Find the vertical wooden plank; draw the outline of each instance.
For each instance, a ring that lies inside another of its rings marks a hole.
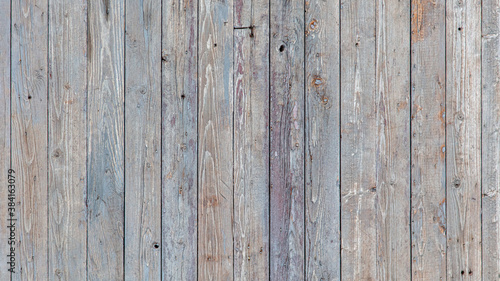
[[[482,268],[484,280],[493,280],[497,279],[500,272],[500,226],[499,222],[500,210],[500,200],[499,196],[500,182],[500,65],[500,15],[498,12],[500,9],[500,1],[494,0],[482,0],[482,19],[482,185],[482,258],[483,266]]]
[[[306,175],[305,195],[306,199],[306,280],[340,280],[340,133],[339,128],[340,114],[340,6],[338,1],[328,2],[317,0],[306,2],[305,27],[305,56],[306,98],[305,120],[306,147],[305,151]]]
[[[88,198],[88,278],[92,280],[122,280],[124,276],[123,260],[124,250],[124,107],[124,1],[89,1],[88,15],[88,91]]]
[[[145,0],[143,1],[126,1],[125,70],[125,199],[125,280],[161,280],[161,142],[161,7],[161,0]]]
[[[49,63],[50,67],[49,78],[49,171],[49,280],[68,280],[72,279],[83,280],[87,277],[86,264],[87,236],[87,213],[86,206],[87,184],[87,125],[86,121],[87,117],[87,2],[83,1],[76,4],[68,0],[51,0],[49,7],[50,20],[49,45]]]
[[[256,0],[252,1],[236,0],[234,6],[234,93],[235,97],[234,128],[234,257],[234,280],[269,280],[269,102],[269,0]]]
[[[412,204],[411,219],[412,241],[412,275],[414,280],[446,280],[446,199],[445,130],[445,0],[412,0],[411,55],[412,102],[411,117],[411,152]]]
[[[198,224],[197,211],[198,186],[197,175],[197,156],[198,144],[197,135],[198,93],[197,86],[198,72],[197,67],[198,1],[190,0],[164,0],[162,4],[163,13],[162,42],[162,147],[162,254],[162,280],[197,280],[197,228]]]
[[[351,0],[353,1],[341,1],[341,149],[341,223],[342,279],[349,280],[366,280],[377,279],[377,226],[374,222],[377,217],[377,193],[376,162],[377,144],[375,140],[377,136],[377,121],[376,68],[375,64],[376,54],[376,1]]]
[[[447,8],[446,37],[446,107],[447,111],[446,140],[447,146],[446,153],[447,229],[447,275],[450,280],[482,280],[481,251],[481,1],[457,1],[449,0],[445,3]]]
[[[304,204],[304,76],[304,1],[297,1],[280,0],[271,2],[270,11],[271,40],[270,45],[270,86],[270,131],[271,136],[270,145],[270,207],[270,280],[301,280],[305,278],[304,273],[305,255],[304,251],[305,231],[304,219],[305,215]]]
[[[198,210],[198,280],[233,280],[233,187],[234,183],[233,172],[233,6],[233,0],[217,1],[213,0],[199,1],[199,24],[198,29],[199,39],[198,81],[199,85],[198,138],[198,177],[199,187]]]
[[[11,118],[10,113],[10,103],[11,93],[10,86],[11,56],[10,52],[11,44],[11,1],[5,0],[0,0],[0,26],[4,27],[0,31],[0,124],[0,183],[5,186],[5,191],[0,194],[0,199],[2,203],[2,207],[0,210],[0,217],[4,220],[0,232],[0,241],[4,241],[4,246],[0,248],[0,280],[10,280],[11,273],[7,270],[12,267],[7,263],[11,261],[10,254],[10,243],[15,243],[15,240],[10,240],[11,228],[7,228],[10,224],[8,220],[10,213],[8,209],[9,201],[15,204],[14,193],[8,192],[15,189],[8,187],[8,171],[10,167],[11,152],[10,147],[10,122]],[[8,200],[13,197],[12,201]]]
[[[376,59],[376,95],[375,104],[377,112],[376,117],[377,126],[376,157],[376,187],[377,197],[376,201],[377,223],[377,280],[411,280],[410,205],[410,28],[410,1],[388,0],[377,0]]]
[[[17,237],[17,273],[13,275],[12,280],[44,280],[48,278],[47,217],[48,212],[47,205],[47,161],[47,85],[48,5],[47,0],[36,1],[31,0],[12,1],[11,81],[12,101],[11,99],[12,119],[12,167],[16,170],[17,178],[17,199],[16,214],[18,226],[16,233]]]

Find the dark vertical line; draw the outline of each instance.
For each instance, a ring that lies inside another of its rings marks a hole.
[[[484,254],[483,249],[484,249],[482,241],[483,241],[483,218],[482,214],[483,206],[483,150],[483,44],[481,41],[480,52],[480,61],[481,67],[480,65],[481,70],[480,81],[480,148],[481,146],[480,153],[480,159],[481,157],[480,166],[480,196],[481,200],[480,205],[481,239],[480,241],[481,247],[481,257],[480,255],[481,263],[481,277],[484,281],[484,264],[483,260]],[[482,39],[483,29],[483,1],[481,0],[481,29],[480,33]]]
[[[197,102],[196,111],[197,115],[196,122],[196,135],[197,139],[196,154],[196,183],[197,181],[196,190],[196,213],[197,243],[196,247],[197,251],[196,260],[196,264],[197,280],[199,280],[199,255],[199,240],[200,235],[199,226],[199,193],[200,189],[199,182],[199,161],[199,150],[200,146],[199,129],[199,113],[200,109],[199,84],[199,75],[200,71],[199,66],[199,20],[200,13],[199,8],[199,0],[197,0],[196,3],[197,4],[196,11],[197,22],[196,29],[196,45],[197,43],[196,52],[196,70],[197,68],[196,77],[196,88]]]
[[[412,78],[412,32],[411,34],[412,26],[412,0],[409,5],[409,42],[410,46],[409,51],[409,102],[410,105],[409,110],[409,158],[410,162],[409,171],[409,204],[409,225],[410,257],[409,261],[410,267],[410,281],[413,279],[413,267],[412,263],[413,251],[412,219],[412,160],[413,162],[412,155],[412,121],[411,117],[412,113],[412,88],[413,90],[412,83],[413,83]]]
[[[342,44],[342,28],[341,30],[342,22],[342,0],[338,0],[338,10],[339,26],[338,30],[339,34],[338,40],[339,52],[338,50],[339,66],[339,81],[338,104],[338,109],[339,125],[338,123],[339,131],[339,171],[339,181],[338,186],[339,202],[339,232],[338,236],[339,242],[339,280],[342,280],[342,194],[341,190],[342,170],[342,130],[342,122],[341,124],[342,116],[342,109],[341,105],[342,97]]]
[[[86,181],[85,203],[86,213],[86,280],[89,281],[89,245],[88,240],[89,218],[89,209],[88,205],[89,189],[88,191],[90,175],[89,154],[90,149],[89,148],[90,143],[89,142],[90,133],[89,118],[89,108],[88,103],[89,93],[89,62],[92,62],[89,58],[93,55],[90,52],[91,49],[90,42],[92,42],[90,36],[91,29],[90,28],[90,20],[89,11],[91,8],[91,4],[92,0],[86,0],[87,8],[86,10],[87,14],[87,41],[86,39],[87,47],[87,62],[86,67],[87,69],[86,94],[85,104],[86,120],[86,176],[87,174]]]
[[[307,262],[306,254],[307,254],[306,248],[307,238],[307,217],[306,212],[307,214],[306,177],[306,145],[307,137],[306,139],[307,129],[307,109],[306,86],[306,48],[306,37],[305,33],[306,27],[306,14],[307,12],[306,1],[303,1],[303,12],[303,21],[302,26],[304,30],[302,33],[303,37],[303,87],[303,97],[304,109],[303,124],[304,128],[303,139],[303,225],[303,259],[304,257],[303,266],[303,272],[304,280],[308,279],[307,278],[307,272],[306,268]]]
[[[10,5],[10,15],[9,36],[10,36],[9,41],[9,67],[10,71],[9,78],[9,131],[10,129],[9,138],[9,148],[10,152],[9,159],[9,168],[12,169],[12,20],[13,13],[12,10],[12,1],[11,0]],[[12,281],[12,274],[11,272],[9,279]]]
[[[164,247],[163,242],[163,61],[164,60],[160,59],[160,280],[163,280],[163,251]],[[163,50],[163,1],[160,0],[160,57]]]
[[[48,0],[47,3],[47,54],[46,61],[47,65],[46,74],[47,75],[46,79],[47,83],[46,87],[47,103],[46,113],[47,127],[46,137],[47,142],[46,151],[47,156],[46,163],[46,169],[47,191],[46,196],[47,208],[46,219],[47,227],[46,231],[47,242],[49,242],[49,211],[50,207],[49,200],[49,194],[50,190],[49,185],[50,185],[49,176],[50,165],[49,164],[49,152],[50,144],[49,139],[50,131],[49,108],[50,103],[49,84],[50,84],[49,77],[51,69],[50,68],[50,57],[49,59],[50,53],[50,0]],[[47,279],[48,281],[50,276],[49,269],[50,260],[49,255],[50,253],[49,248],[51,244],[47,243]]]
[[[448,280],[448,231],[448,196],[447,192],[448,188],[447,176],[447,156],[448,152],[447,143],[447,90],[448,83],[447,70],[447,54],[448,50],[447,41],[447,0],[445,0],[444,18],[445,40],[445,52],[444,56],[445,72],[445,85],[444,90],[445,94],[444,101],[444,106],[445,118],[444,116],[445,124],[445,132],[444,136],[445,142],[445,159],[444,163],[445,183],[445,200],[446,204],[445,208],[446,226],[446,237],[445,241],[446,245],[445,263],[445,280]]]
[[[123,225],[126,226],[126,92],[126,35],[126,16],[127,0],[123,1],[124,10],[123,19],[124,17],[123,26],[123,94],[124,92],[123,101]],[[122,252],[123,274],[123,278],[125,281],[126,273],[126,227],[123,227],[123,248]]]
[[[235,163],[234,165],[235,153],[234,146],[235,140],[235,136],[234,132],[235,126],[234,109],[236,102],[234,87],[235,73],[235,68],[234,66],[236,62],[235,57],[235,47],[234,38],[236,33],[234,29],[235,24],[235,19],[234,12],[235,14],[234,4],[233,0],[232,12],[232,17],[233,15],[232,22],[233,28],[231,28],[232,32],[232,37],[233,41],[232,48],[233,52],[232,53],[233,59],[232,66],[233,70],[232,77],[233,80],[231,92],[232,91],[233,106],[232,111],[232,158],[233,156],[232,163],[232,204],[231,217],[234,218],[234,204],[235,176],[234,178],[235,170]],[[235,250],[235,244],[234,223],[234,219],[232,219],[231,227],[232,233],[233,244],[232,257],[232,270],[233,280],[235,280],[235,254],[234,256]]]
[[[271,104],[272,100],[271,95],[271,32],[271,1],[273,0],[268,0],[268,10],[269,8],[268,17],[268,190],[268,251],[268,277],[270,281],[271,275],[271,257],[272,259],[271,250],[271,212],[271,164],[271,125],[272,127],[271,118]]]

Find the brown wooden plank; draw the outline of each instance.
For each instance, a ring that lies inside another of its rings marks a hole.
[[[47,132],[47,80],[48,67],[47,63],[48,45],[48,5],[47,0],[36,1],[32,0],[21,0],[11,2],[12,11],[11,68],[12,149],[12,166],[17,175],[16,212],[18,227],[16,232],[17,246],[17,273],[12,276],[12,280],[44,280],[48,278],[48,261],[47,194],[48,181],[47,177],[48,155]]]
[[[374,1],[368,1],[355,0],[341,2],[341,143],[341,223],[342,279],[349,280],[377,280],[377,226],[374,222],[377,218],[377,180],[376,176],[377,130],[377,116],[376,59],[376,6]]]
[[[88,8],[88,146],[88,256],[88,280],[122,280],[124,276],[123,260],[124,254],[124,117],[124,0],[118,1],[88,1]]]
[[[161,275],[161,134],[161,8],[161,0],[145,0],[143,1],[126,1],[125,70],[125,241],[125,280],[161,280]]]
[[[500,226],[499,222],[500,210],[500,199],[498,195],[500,186],[500,65],[500,14],[496,11],[500,11],[500,2],[496,0],[482,0],[482,19],[482,194],[482,265],[483,280],[496,280],[500,271]]]
[[[236,0],[234,4],[234,105],[234,245],[234,280],[269,280],[269,102],[269,1],[258,0],[250,1]]]
[[[87,248],[87,211],[86,206],[87,184],[87,49],[87,5],[86,0],[77,4],[68,0],[52,0],[49,6],[49,24],[50,28],[49,37],[49,62],[50,66],[49,85],[49,158],[49,252],[49,280],[84,280],[87,276],[86,252]]]
[[[446,152],[445,141],[445,30],[445,0],[412,0],[411,53],[412,104],[411,115],[411,153],[412,202],[411,219],[412,241],[412,274],[414,280],[446,280],[446,274],[446,170],[445,156]]]
[[[198,95],[197,84],[197,40],[198,29],[197,24],[198,6],[196,1],[188,0],[170,0],[162,2],[163,15],[162,42],[162,117],[162,211],[162,280],[197,280],[197,200],[198,196],[197,165],[197,151],[198,147],[197,130]]]
[[[305,76],[306,94],[305,125],[306,143],[305,156],[306,166],[305,171],[306,183],[305,187],[306,209],[306,280],[340,280],[340,133],[339,129],[340,115],[340,8],[338,3],[315,0],[306,3],[305,26]]]
[[[304,249],[305,233],[304,216],[305,218],[304,199],[304,82],[304,1],[277,0],[271,1],[270,12],[271,41],[270,46],[270,88],[270,132],[271,136],[270,145],[270,236],[270,280],[301,280],[305,278],[304,271],[305,254]]]
[[[481,81],[481,1],[455,1],[447,0],[446,5],[446,13],[447,17],[446,28],[446,107],[447,111],[446,138],[446,147],[447,241],[447,275],[449,280],[482,280],[481,249]]]
[[[11,257],[7,256],[11,254],[11,244],[15,242],[14,238],[10,240],[11,228],[6,227],[10,225],[9,218],[10,211],[7,207],[12,207],[16,203],[15,194],[15,186],[9,186],[9,174],[11,154],[10,143],[11,140],[10,135],[10,103],[11,93],[10,86],[11,56],[10,52],[11,26],[11,3],[7,0],[0,0],[0,24],[3,28],[0,31],[0,168],[0,183],[6,188],[0,195],[0,199],[2,203],[2,207],[0,210],[0,216],[4,221],[0,230],[0,241],[4,241],[4,246],[0,248],[0,280],[10,280],[10,267]],[[15,173],[10,174],[15,177]]]
[[[411,280],[410,205],[410,24],[410,1],[388,0],[378,0],[377,4],[376,57],[376,97],[375,104],[377,112],[376,171],[376,183],[377,201],[376,205],[377,219],[377,280]]]
[[[199,1],[198,52],[198,79],[199,91],[198,98],[199,102],[198,111],[198,178],[199,188],[198,207],[198,280],[233,280],[233,184],[233,83],[233,0],[217,1]]]

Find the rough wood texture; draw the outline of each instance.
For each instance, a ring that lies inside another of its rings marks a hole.
[[[126,1],[125,68],[125,195],[125,280],[161,280],[161,134],[161,15],[161,0],[145,0],[143,1]]]
[[[269,102],[269,2],[265,0],[236,0],[234,6],[234,103],[234,242],[234,280],[269,280]]]
[[[377,179],[376,175],[377,135],[377,122],[379,102],[376,85],[376,37],[376,6],[374,1],[353,0],[342,2],[341,17],[341,131],[341,216],[342,279],[349,280],[377,280],[377,274],[377,240],[377,226],[374,222],[377,218]]]
[[[411,280],[410,207],[410,23],[410,1],[390,0],[377,0],[376,59],[376,99],[375,104],[377,112],[376,170],[377,214],[377,280]]]
[[[49,47],[49,63],[50,67],[49,78],[49,164],[48,168],[49,192],[48,198],[49,208],[49,237],[49,257],[48,266],[49,280],[84,280],[87,276],[86,255],[82,254],[86,252],[87,246],[87,211],[86,206],[87,184],[87,73],[87,5],[85,1],[77,4],[67,0],[51,0],[49,7],[50,18]]]
[[[456,1],[448,0],[446,4],[447,14],[446,31],[446,70],[446,107],[447,111],[446,136],[446,148],[447,244],[447,275],[449,280],[482,280],[481,249],[481,93],[481,1]]]
[[[233,0],[227,0],[221,1],[209,0],[199,2],[199,20],[198,32],[199,36],[198,85],[198,181],[199,185],[198,210],[198,280],[233,280],[233,188],[234,184],[233,171],[233,46]]]
[[[88,1],[88,8],[88,115],[88,250],[87,254],[88,266],[88,278],[92,280],[122,280],[124,276],[123,260],[124,256],[124,111],[124,0],[117,1]]]
[[[162,56],[162,186],[162,244],[162,280],[197,280],[197,224],[197,196],[198,192],[197,169],[197,114],[198,108],[197,71],[197,41],[198,31],[197,26],[198,6],[196,1],[190,0],[170,0],[163,1]]]
[[[340,133],[339,129],[340,113],[340,8],[337,2],[327,2],[319,0],[313,0],[306,4],[305,25],[305,83],[306,87],[305,104],[305,128],[306,140],[305,157],[306,235],[305,239],[306,249],[306,280],[340,280]]]
[[[483,280],[496,280],[500,271],[500,226],[499,222],[500,210],[500,199],[499,194],[500,190],[500,93],[500,18],[500,1],[496,0],[483,0],[482,21],[482,184],[482,266]]]
[[[2,207],[0,210],[0,216],[4,221],[0,230],[0,240],[5,245],[0,248],[0,280],[10,280],[10,272],[8,271],[10,258],[6,256],[10,254],[10,246],[8,243],[10,236],[10,229],[8,229],[6,224],[9,212],[8,207],[8,184],[8,170],[10,167],[11,152],[10,148],[11,134],[10,121],[11,123],[10,112],[10,100],[11,96],[10,83],[10,68],[11,63],[10,59],[11,33],[11,3],[7,0],[0,0],[0,26],[3,26],[0,30],[0,184],[5,185],[5,189],[0,195],[0,202],[2,202]]]
[[[47,110],[47,78],[48,67],[47,62],[48,48],[48,1],[21,0],[12,2],[11,51],[11,115],[12,135],[11,139],[12,149],[12,166],[16,171],[17,192],[16,213],[18,228],[16,229],[17,243],[17,273],[12,276],[12,280],[44,280],[48,279],[47,255],[48,251],[47,204],[47,190],[48,182],[47,177],[48,155],[47,131],[48,127]]]
[[[304,180],[304,83],[304,1],[277,0],[271,1],[270,14],[271,41],[270,48],[270,184],[270,280],[304,280],[305,255],[304,248],[305,237]]]
[[[411,182],[412,202],[411,218],[412,244],[412,277],[417,280],[446,280],[446,194],[445,137],[446,116],[445,105],[445,0],[412,0],[411,51],[412,105],[411,114]]]

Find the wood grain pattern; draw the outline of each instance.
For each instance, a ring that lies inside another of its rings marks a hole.
[[[124,0],[118,1],[88,1],[88,8],[88,146],[88,249],[87,253],[88,267],[88,279],[95,280],[122,280],[124,276],[124,148]]]
[[[0,230],[0,241],[4,241],[4,247],[0,247],[0,280],[10,280],[10,272],[7,270],[11,267],[6,263],[10,261],[10,247],[9,243],[10,233],[10,229],[5,226],[10,213],[7,207],[9,203],[9,194],[8,179],[8,169],[10,168],[11,152],[10,146],[11,138],[11,129],[10,125],[11,121],[10,113],[11,97],[10,83],[11,57],[11,5],[10,1],[4,0],[0,0],[0,24],[3,28],[0,31],[0,170],[0,183],[5,185],[5,191],[0,194],[0,202],[2,202],[2,207],[0,210],[0,216],[4,221]]]
[[[412,105],[411,114],[411,188],[412,208],[411,212],[412,248],[412,275],[415,280],[446,280],[446,231],[447,226],[446,215],[446,163],[445,128],[446,124],[445,97],[446,80],[445,73],[445,1],[412,0],[411,53]]]
[[[197,160],[198,142],[197,135],[198,93],[197,82],[198,78],[197,57],[198,47],[197,43],[198,29],[197,25],[198,9],[197,1],[189,0],[171,0],[163,1],[162,66],[162,177],[162,244],[162,280],[196,280],[197,276],[198,239],[197,230],[198,223],[197,210],[198,187]]]
[[[271,0],[270,15],[271,40],[270,46],[270,182],[270,280],[301,280],[305,278],[304,263],[305,258],[304,245],[305,236],[304,179],[304,70],[304,5],[304,1]]]
[[[233,0],[218,1],[209,0],[199,2],[198,51],[198,86],[198,180],[199,186],[198,209],[198,280],[233,280],[233,188],[234,184],[233,169],[233,44]]]
[[[82,254],[86,252],[87,246],[87,211],[86,207],[87,185],[87,74],[87,1],[76,4],[67,0],[52,0],[49,6],[49,63],[50,67],[49,80],[49,106],[48,110],[49,118],[49,160],[48,173],[49,187],[48,202],[49,206],[48,229],[49,258],[48,265],[49,280],[85,280],[87,275],[86,255]]]
[[[377,224],[373,223],[377,218],[377,181],[376,173],[377,133],[378,101],[376,77],[376,6],[374,1],[342,1],[341,18],[341,143],[341,223],[342,279],[349,280],[377,280],[377,250],[375,246],[377,242]]]
[[[376,99],[375,104],[377,112],[376,171],[376,187],[377,197],[376,201],[377,219],[377,280],[411,280],[410,205],[410,23],[410,1],[388,0],[377,0],[376,59]]]
[[[446,107],[447,111],[446,136],[446,149],[447,243],[447,275],[449,280],[482,280],[481,247],[481,117],[481,1],[455,1],[447,0],[446,5],[446,13],[447,17],[446,28]]]
[[[482,19],[482,133],[482,246],[482,266],[483,280],[496,280],[500,271],[500,226],[499,222],[500,206],[500,199],[498,195],[500,187],[500,93],[500,14],[496,11],[500,11],[500,2],[496,0],[483,0]]]
[[[17,200],[16,213],[18,227],[16,232],[17,238],[17,273],[12,276],[12,280],[44,280],[48,278],[48,261],[47,194],[48,178],[47,180],[48,152],[47,133],[48,125],[47,111],[48,101],[47,89],[48,71],[47,59],[48,51],[48,4],[46,0],[22,0],[12,1],[11,44],[11,94],[12,154],[12,166],[16,170],[17,178]]]
[[[246,1],[236,0],[234,6],[234,133],[234,280],[269,280],[269,103],[269,2],[261,0]]]
[[[125,70],[125,247],[125,280],[161,280],[161,134],[161,15],[161,0],[145,0],[143,1],[126,1]]]
[[[305,239],[306,249],[306,280],[340,280],[340,133],[339,129],[340,115],[340,7],[337,2],[329,2],[314,0],[306,4],[305,25],[305,92],[305,134],[306,139],[305,162],[306,235]]]

